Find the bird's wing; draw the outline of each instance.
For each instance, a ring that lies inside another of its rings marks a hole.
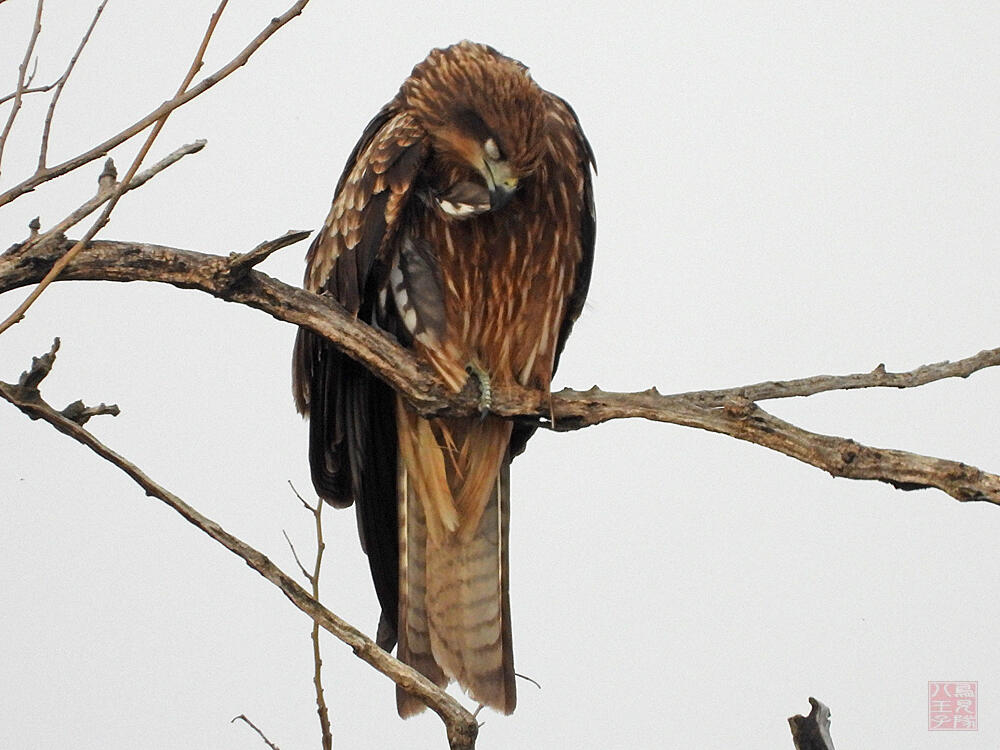
[[[382,644],[391,648],[395,635],[397,588],[396,430],[394,392],[365,369],[314,333],[301,329],[296,340],[294,360],[294,391],[299,411],[310,417],[310,461],[314,486],[323,499],[340,508],[356,503],[361,543],[368,555],[376,590],[383,610]],[[424,133],[408,115],[396,111],[390,103],[371,121],[352,153],[340,179],[330,213],[308,252],[305,285],[311,291],[330,295],[358,317],[401,337],[406,332],[395,306],[384,304],[397,242],[410,200],[414,197],[417,178],[428,154]]]
[[[559,97],[549,94],[555,101],[561,116],[572,129],[576,140],[579,161],[574,165],[582,182],[582,193],[583,207],[580,217],[580,234],[582,254],[576,270],[574,286],[567,302],[566,311],[558,337],[553,370],[558,366],[559,358],[574,324],[582,311],[589,288],[593,261],[596,235],[596,217],[591,170],[596,171],[596,161],[592,148],[584,134],[577,115],[570,105]]]
[[[579,186],[582,203],[578,225],[581,247],[581,257],[576,268],[573,287],[567,300],[565,313],[560,326],[554,357],[553,374],[558,366],[561,353],[576,321],[582,312],[589,287],[594,255],[596,232],[596,217],[591,170],[596,171],[596,161],[592,148],[583,131],[575,111],[564,99],[547,92],[551,114],[571,135],[576,157],[565,164],[565,168],[572,171]],[[510,446],[510,457],[515,457],[523,452],[527,442],[537,429],[533,424],[515,423]]]

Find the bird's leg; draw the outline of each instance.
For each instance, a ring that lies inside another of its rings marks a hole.
[[[473,362],[468,364],[466,369],[476,380],[480,390],[479,406],[480,418],[484,419],[489,412],[492,404],[492,387],[489,374],[481,367],[477,364]]]

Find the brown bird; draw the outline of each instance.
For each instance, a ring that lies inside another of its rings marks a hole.
[[[305,287],[333,297],[360,319],[392,335],[426,361],[456,393],[473,373],[487,408],[491,385],[518,385],[548,392],[561,350],[582,307],[589,283],[595,235],[591,174],[594,156],[570,105],[534,83],[525,66],[487,46],[467,41],[431,52],[365,129],[339,180],[330,213],[308,252]],[[310,465],[317,494],[336,507],[354,506],[382,612],[377,642],[388,651],[398,639],[398,657],[441,686],[455,679],[474,700],[507,714],[515,709],[508,575],[509,464],[537,427],[495,417],[424,420],[380,380],[314,333],[300,330],[294,353],[294,389],[298,411],[310,418]],[[422,702],[397,689],[397,709],[404,718],[424,709]]]

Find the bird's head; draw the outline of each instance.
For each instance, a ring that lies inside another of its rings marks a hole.
[[[525,66],[485,45],[464,41],[447,48],[433,50],[426,60],[416,66],[400,91],[404,104],[428,133],[441,182],[438,186],[441,205],[446,212],[458,217],[503,209],[515,195],[521,182],[535,171],[540,161],[542,128],[544,121],[544,93],[531,78]]]

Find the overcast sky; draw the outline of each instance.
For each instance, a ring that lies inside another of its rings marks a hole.
[[[123,199],[102,236],[225,254],[324,220],[340,170],[363,127],[429,49],[467,38],[487,42],[530,66],[536,81],[573,104],[597,155],[598,240],[590,299],[562,360],[556,385],[673,392],[827,373],[906,369],[998,346],[1000,254],[1000,14],[995,3],[721,4],[653,2],[313,2],[240,71],[171,117],[149,160],[200,137],[209,145]],[[999,508],[832,477],[763,448],[691,429],[632,421],[558,435],[540,433],[513,466],[511,589],[516,667],[543,688],[522,681],[513,717],[485,713],[479,748],[792,748],[785,717],[807,711],[810,694],[830,705],[837,748],[982,749],[1000,746]],[[0,404],[0,748],[263,748],[232,716],[246,713],[284,750],[319,747],[307,619],[271,585],[89,451]],[[100,438],[215,521],[294,571],[282,528],[310,555],[312,522],[286,484],[309,494],[305,427],[291,405],[289,360],[294,329],[257,312],[163,285],[58,282],[0,342],[0,379],[11,381],[59,335],[64,345],[42,392],[58,407],[76,399],[119,403],[123,414],[88,424]],[[50,148],[53,162],[85,150],[169,98],[183,77],[215,1],[111,1],[60,102]],[[1000,472],[999,371],[911,390],[834,393],[764,406],[806,429],[948,458]],[[445,747],[443,728],[433,713],[405,722],[395,715],[392,685],[331,638],[324,639],[327,692],[336,748]],[[379,614],[351,512],[329,511],[323,601],[330,609],[372,634]],[[47,227],[92,195],[101,164],[97,162],[2,209],[0,248],[22,239],[36,214]],[[39,50],[38,81],[58,76],[98,2],[49,0]],[[927,732],[927,683],[931,680],[979,681],[979,732]],[[226,62],[291,0],[230,4],[207,54],[206,73]],[[35,3],[13,0],[0,5],[0,94],[12,90]],[[28,100],[4,156],[2,188],[33,170],[45,98]],[[260,269],[292,284],[301,281],[305,243],[278,252]],[[0,318],[22,299],[16,292],[0,297]],[[113,153],[123,171],[139,145]]]

